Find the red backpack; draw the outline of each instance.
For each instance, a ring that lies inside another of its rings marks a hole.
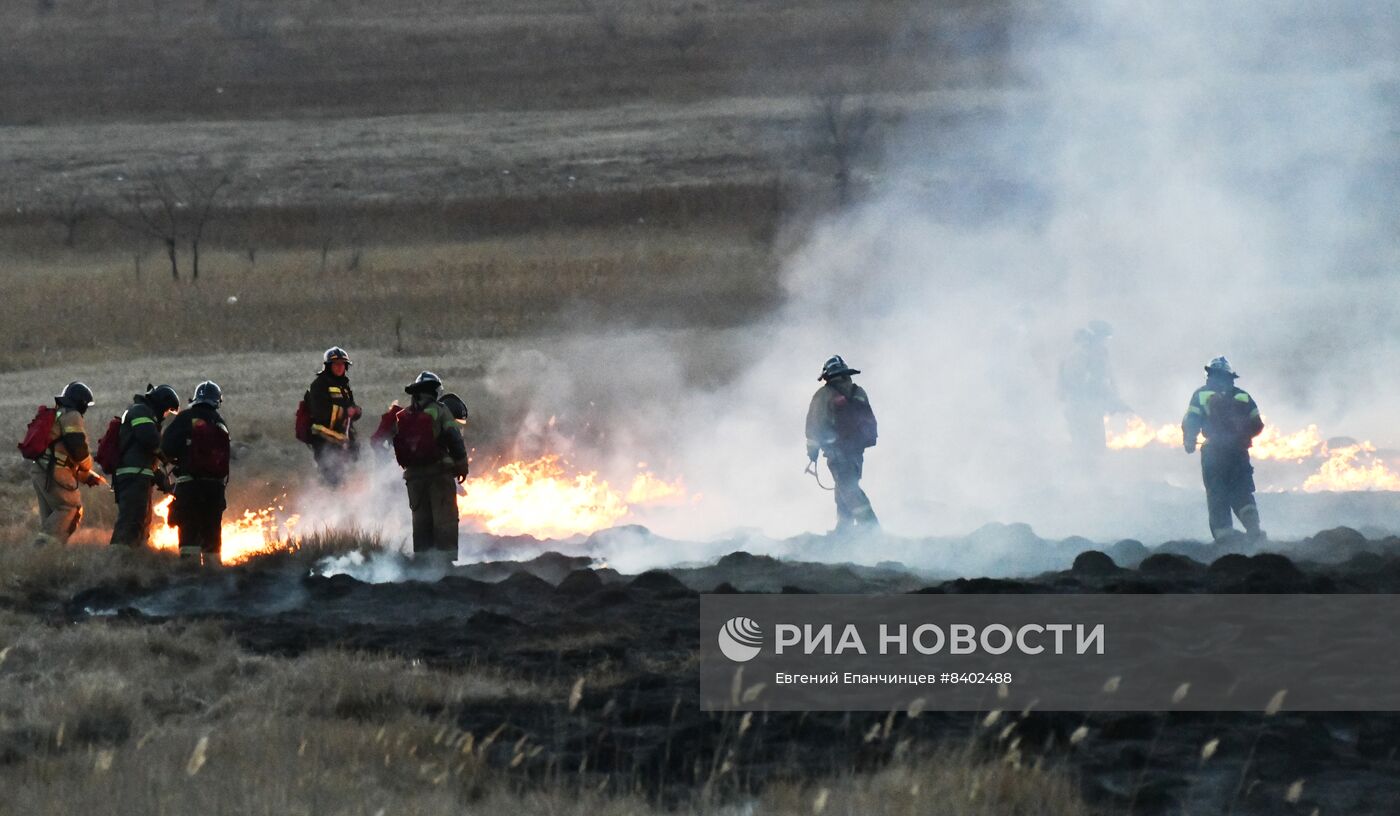
[[[224,427],[216,423],[194,418],[186,451],[180,462],[182,469],[194,478],[219,479],[227,478],[230,470],[231,449],[229,436]]]
[[[57,409],[47,406],[40,406],[29,423],[24,436],[17,446],[21,454],[25,459],[36,460],[48,450],[52,443],[52,431],[58,415]]]
[[[1207,438],[1215,441],[1236,444],[1241,443],[1251,438],[1252,410],[1248,396],[1244,392],[1220,391],[1213,394],[1206,404],[1206,416],[1204,424]],[[1246,399],[1237,399],[1237,393]]]
[[[295,435],[297,440],[305,444],[312,444],[312,420],[304,398],[299,402],[295,416]]]
[[[93,458],[95,463],[107,476],[113,476],[120,465],[121,456],[120,433],[122,422],[121,417],[112,417],[105,431],[99,441],[98,446]]]
[[[878,438],[878,426],[872,409],[867,399],[862,399],[855,396],[849,397],[839,394],[833,400],[835,429],[839,443],[845,445],[858,446],[863,449],[875,446]]]
[[[442,457],[434,431],[435,423],[433,416],[425,411],[413,407],[399,412],[393,443],[396,459],[402,468],[436,464]]]
[[[390,406],[388,410],[381,416],[379,423],[371,437],[371,445],[377,448],[389,446],[395,434],[395,430],[398,419],[404,410],[401,406],[395,405]]]

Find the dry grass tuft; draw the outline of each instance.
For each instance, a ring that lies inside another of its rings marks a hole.
[[[179,566],[170,554],[145,551],[114,550],[102,544],[77,544],[35,547],[30,543],[35,532],[31,529],[16,526],[0,536],[0,603],[28,607],[65,601],[79,591],[101,584],[143,587],[153,586]]]
[[[852,775],[810,784],[775,786],[764,793],[754,813],[788,814],[821,812],[839,814],[881,814],[885,816],[918,816],[935,812],[943,816],[1088,816],[1092,811],[1083,803],[1072,779],[1061,772],[980,760],[969,751],[948,751],[865,775]]]

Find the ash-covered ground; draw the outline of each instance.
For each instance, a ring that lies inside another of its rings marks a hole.
[[[1086,798],[1113,813],[1384,813],[1400,800],[1400,715],[1329,713],[1004,713],[992,724],[985,713],[776,713],[756,716],[741,728],[738,716],[700,712],[697,672],[699,593],[769,592],[882,593],[1400,593],[1400,537],[1370,538],[1345,527],[1255,550],[1242,540],[1221,545],[1179,540],[1150,547],[1133,540],[1098,546],[1084,539],[1042,541],[1026,527],[990,526],[964,538],[921,543],[927,547],[997,548],[1010,564],[1065,563],[1031,577],[942,577],[891,562],[873,566],[825,562],[823,552],[845,551],[853,542],[812,535],[786,542],[787,559],[736,551],[704,563],[627,575],[591,557],[547,551],[528,559],[503,557],[549,543],[517,539],[477,540],[478,548],[504,556],[470,563],[376,551],[324,558],[310,570],[295,558],[273,555],[218,573],[176,573],[152,587],[96,586],[49,610],[73,620],[102,616],[137,626],[173,618],[212,620],[252,652],[289,656],[330,648],[397,655],[435,667],[506,667],[517,676],[566,685],[583,676],[611,678],[612,682],[581,687],[576,717],[561,717],[560,701],[521,698],[469,708],[455,725],[468,732],[497,732],[495,762],[524,778],[589,761],[588,772],[663,798],[701,786],[719,761],[739,767],[741,791],[782,779],[809,778],[841,768],[879,768],[915,743],[967,746],[998,756],[1012,740],[1023,757],[1073,768]],[[607,551],[623,542],[661,548],[669,544],[641,528],[621,528],[569,543],[572,552]],[[870,738],[897,718],[904,737],[900,742]],[[510,751],[523,738],[545,750],[523,759]],[[1207,762],[1202,749],[1217,740]]]

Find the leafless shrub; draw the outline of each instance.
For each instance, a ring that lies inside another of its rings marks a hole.
[[[191,279],[198,281],[201,240],[214,213],[215,204],[221,193],[232,181],[229,169],[213,167],[205,160],[192,169],[177,167],[152,170],[133,180],[127,181],[127,188],[120,194],[125,206],[121,209],[108,211],[108,217],[130,231],[159,241],[165,249],[173,280],[179,281],[179,248],[182,241],[188,241],[191,263]]]
[[[70,184],[50,191],[47,195],[47,208],[52,219],[62,226],[64,230],[63,246],[70,248],[75,247],[78,228],[81,224],[93,215],[93,202],[86,187],[78,184]]]
[[[855,96],[832,88],[817,100],[817,130],[819,134],[818,145],[821,152],[834,166],[834,180],[838,203],[842,206],[848,205],[851,199],[852,167],[866,146],[877,117],[869,97]]]

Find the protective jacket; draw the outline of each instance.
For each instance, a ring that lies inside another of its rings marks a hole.
[[[1194,450],[1198,433],[1204,433],[1208,444],[1224,448],[1247,450],[1252,444],[1252,440],[1262,432],[1264,426],[1258,406],[1249,394],[1231,383],[1208,379],[1206,384],[1193,393],[1182,423],[1184,445],[1188,451]]]
[[[174,464],[174,473],[177,482],[188,481],[193,477],[184,467],[183,457],[191,439],[195,422],[207,422],[219,425],[227,434],[227,425],[215,407],[201,403],[193,405],[178,414],[171,422],[162,435],[160,448],[164,458]]]
[[[459,472],[465,476],[467,464],[467,452],[460,426],[446,406],[431,397],[414,396],[414,405],[432,418],[434,437],[442,454],[440,461],[433,465],[405,468],[404,477],[410,479]]]
[[[50,435],[50,444],[47,451],[36,461],[46,468],[69,469],[79,481],[86,480],[94,465],[89,446],[83,415],[75,409],[60,405]]]
[[[863,440],[842,438],[837,421],[837,406],[838,398],[869,404],[867,393],[847,376],[839,376],[828,380],[812,397],[806,419],[806,441],[808,458],[815,460],[819,451],[824,452],[828,458],[845,458],[862,454],[865,448]]]
[[[313,380],[306,393],[306,406],[311,419],[313,437],[339,442],[345,442],[350,419],[350,409],[356,406],[347,376],[337,376],[328,371],[323,371]]]
[[[148,404],[143,395],[138,395],[122,416],[119,434],[120,456],[118,468],[114,476],[134,475],[152,478],[159,463],[162,424],[163,418]]]

